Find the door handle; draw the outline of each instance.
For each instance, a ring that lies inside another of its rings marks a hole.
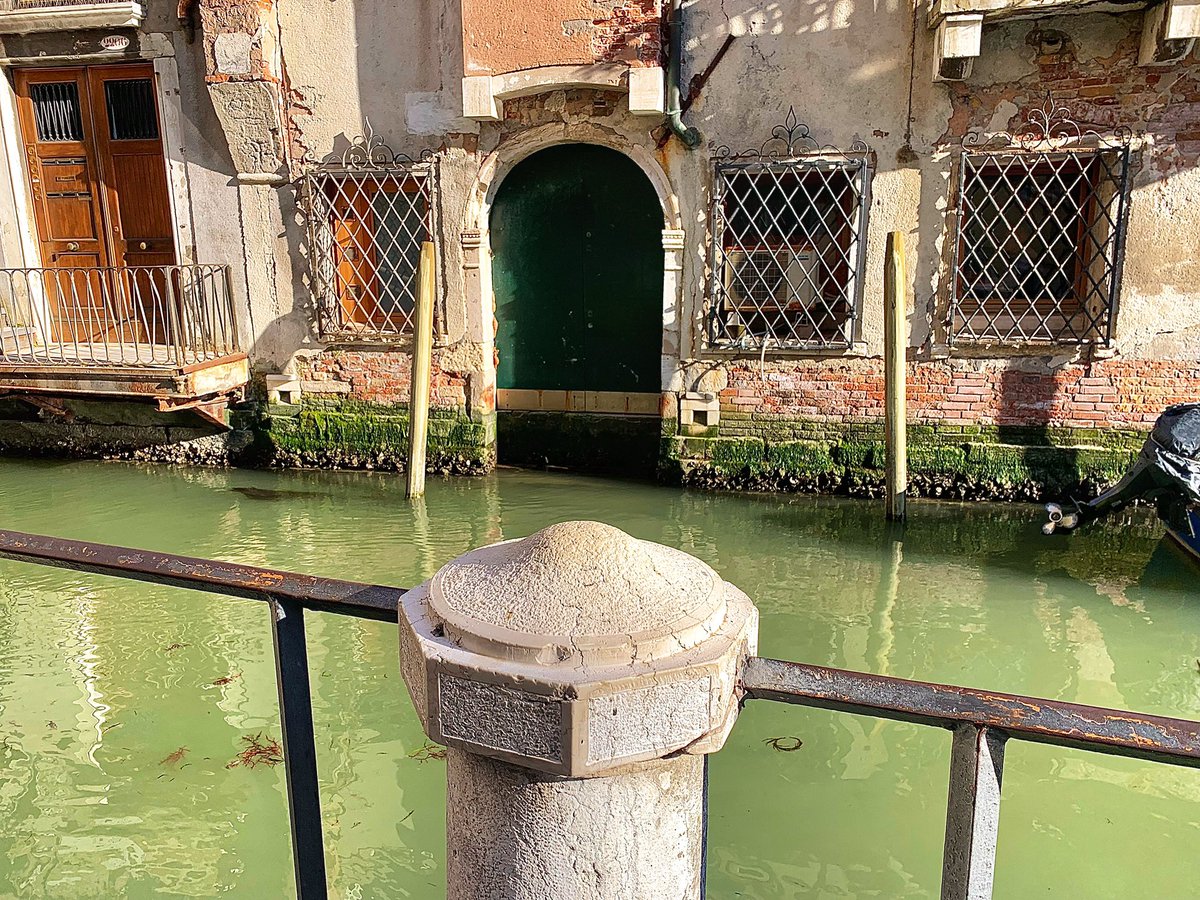
[[[80,245],[76,242],[72,241],[67,243],[67,250],[70,252],[76,252],[80,249]]]
[[[144,251],[148,249],[148,243],[144,241],[138,243],[138,249]]]

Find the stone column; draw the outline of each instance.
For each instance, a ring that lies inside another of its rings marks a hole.
[[[703,755],[720,749],[738,713],[737,678],[742,662],[756,650],[758,612],[748,598],[699,560],[677,550],[635,539],[612,527],[591,521],[553,525],[530,537],[476,550],[443,567],[432,579],[404,596],[400,610],[401,664],[414,703],[430,738],[448,745],[448,900],[695,900],[699,897],[703,839]]]

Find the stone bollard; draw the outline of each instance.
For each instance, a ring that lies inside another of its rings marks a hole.
[[[756,649],[758,614],[751,601],[702,562],[680,551],[632,538],[619,530],[596,522],[569,522],[548,527],[530,537],[471,551],[440,570],[431,580],[404,595],[400,611],[401,665],[411,696],[430,739],[447,745],[447,900],[695,900],[701,896],[704,799],[703,755],[721,748],[738,714],[738,669]]]

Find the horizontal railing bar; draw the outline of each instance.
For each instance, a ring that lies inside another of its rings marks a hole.
[[[294,601],[309,610],[345,614],[373,620],[396,622],[398,602],[404,588],[333,579],[212,560],[0,530],[0,558],[203,591],[230,596],[267,601]]]
[[[1182,766],[1200,767],[1200,722],[1148,715],[1030,697],[914,681],[765,658],[751,658],[740,681],[748,699],[763,699],[947,728],[965,724],[1001,731],[1010,738]]]

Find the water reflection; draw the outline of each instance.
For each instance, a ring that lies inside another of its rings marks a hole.
[[[423,504],[405,503],[402,479],[382,474],[273,473],[79,464],[5,463],[0,468],[0,509],[5,527],[402,585],[414,584],[469,548],[530,533],[552,522],[590,517],[695,553],[749,593],[763,609],[762,653],[861,670],[1200,718],[1200,609],[1194,593],[1195,568],[1164,544],[1152,519],[1139,516],[1066,541],[1041,537],[1039,510],[1023,507],[917,504],[903,533],[882,523],[877,505],[807,497],[719,496],[568,476],[510,472],[479,480],[433,481]],[[152,894],[278,896],[290,891],[291,875],[282,771],[229,766],[248,734],[279,735],[267,610],[249,602],[0,562],[0,895],[73,897]],[[937,896],[949,743],[941,731],[755,702],[712,765],[710,897]],[[418,751],[425,743],[399,679],[392,627],[311,615],[310,654],[329,868],[335,896],[437,898],[444,878],[443,767]],[[1010,749],[997,895],[1182,896],[1195,892],[1198,774],[1021,745]],[[804,740],[794,753],[777,753],[767,741],[788,734]]]

